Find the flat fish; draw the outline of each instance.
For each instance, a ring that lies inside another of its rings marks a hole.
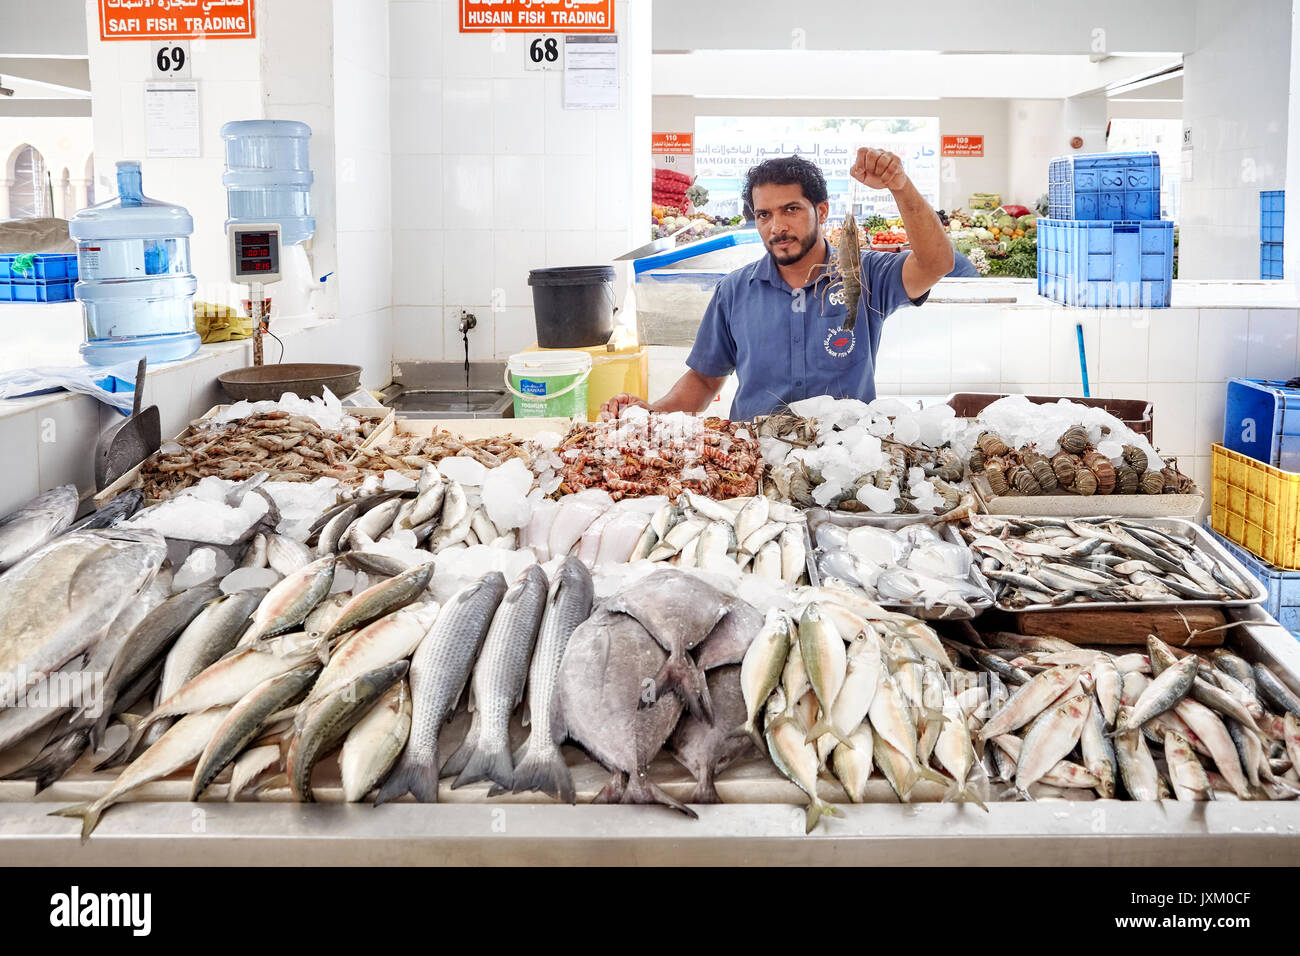
[[[690,798],[689,803],[721,803],[714,785],[716,775],[745,753],[754,749],[753,741],[746,735],[733,736],[730,730],[745,721],[746,707],[740,684],[740,666],[733,664],[710,671],[707,680],[716,722],[710,723],[690,714],[682,719],[664,748],[697,779],[697,785]]]
[[[695,813],[650,781],[647,768],[675,728],[685,705],[676,694],[654,696],[647,707],[639,706],[649,694],[650,682],[666,661],[667,654],[635,618],[602,608],[573,632],[558,675],[555,711],[567,737],[572,739],[590,755],[614,774],[610,782],[597,797],[597,802],[660,803],[695,818]]]
[[[668,653],[668,658],[654,678],[654,701],[669,693],[676,693],[694,714],[710,721],[712,716],[706,684],[702,672],[687,652],[704,640],[732,606],[728,596],[693,576],[673,569],[663,569],[653,573],[615,595],[604,606],[610,611],[625,614],[637,621]],[[643,698],[641,707],[654,703]]]

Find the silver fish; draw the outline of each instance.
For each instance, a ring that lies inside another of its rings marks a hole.
[[[1118,723],[1112,734],[1123,733],[1139,728],[1148,721],[1173,707],[1186,696],[1197,673],[1198,659],[1195,655],[1190,655],[1178,663],[1167,668],[1147,686],[1133,706],[1129,718],[1132,724],[1122,725]]]
[[[559,670],[572,632],[591,615],[594,589],[590,573],[580,560],[569,556],[561,564],[551,585],[535,651],[530,666],[528,681],[528,705],[532,728],[521,758],[513,773],[511,789],[515,792],[538,790],[570,803],[575,800],[571,777],[557,741],[557,729],[554,724],[553,704]]]
[[[274,534],[267,537],[267,563],[273,570],[286,577],[311,563],[313,556],[311,551],[302,543],[285,535]]]
[[[346,802],[358,802],[378,784],[397,759],[407,740],[411,721],[411,700],[408,686],[404,679],[394,684],[365,716],[349,731],[340,752],[339,760],[344,797]]]
[[[79,497],[75,485],[69,484],[57,487],[38,496],[0,519],[0,573],[11,567],[52,539],[72,523],[79,505]]]
[[[299,801],[314,802],[314,794],[311,782],[312,771],[317,760],[345,738],[347,733],[376,703],[392,685],[404,677],[410,666],[406,660],[402,660],[362,675],[313,706],[300,733],[294,737],[286,758],[286,771],[291,791]]]
[[[374,585],[355,595],[343,608],[334,622],[324,635],[324,640],[330,640],[349,630],[353,630],[418,600],[425,591],[432,577],[435,564],[431,562],[408,570]]]
[[[1015,789],[1023,795],[1027,795],[1028,787],[1040,779],[1070,752],[1078,742],[1091,705],[1088,695],[1079,695],[1050,706],[1036,718],[1025,735],[1021,755],[1017,763]]]
[[[378,793],[374,804],[379,805],[409,792],[420,802],[436,802],[440,764],[438,754],[438,734],[462,693],[497,608],[506,592],[506,579],[498,572],[492,572],[458,592],[442,609],[437,621],[416,650],[411,665],[412,722],[407,744],[398,763]]]
[[[1114,737],[1116,759],[1125,789],[1132,799],[1142,801],[1159,800],[1162,782],[1143,735],[1137,729],[1119,734]],[[1126,723],[1131,711],[1129,707],[1122,706],[1118,720]]]
[[[159,692],[160,700],[168,697],[203,670],[233,648],[244,629],[249,625],[251,615],[267,593],[265,589],[250,589],[219,596],[207,603],[179,636],[167,655]]]
[[[82,820],[81,838],[84,843],[96,827],[103,812],[129,792],[145,784],[169,775],[194,761],[199,755],[227,714],[228,708],[218,708],[187,716],[175,724],[162,738],[128,766],[101,797],[95,800],[54,811],[51,815],[77,817]]]
[[[327,597],[333,584],[336,562],[333,556],[318,559],[280,581],[268,592],[254,613],[252,623],[240,640],[240,646],[269,638],[288,631],[300,625],[311,611]]]
[[[259,569],[268,567],[268,538],[266,534],[258,531],[251,539],[239,565],[240,568],[250,568]]]
[[[523,695],[530,660],[546,606],[548,585],[545,574],[538,565],[531,565],[516,581],[507,592],[496,612],[483,644],[471,681],[471,692],[474,714],[470,729],[460,749],[452,755],[442,769],[443,775],[458,774],[452,789],[489,778],[499,787],[507,789],[512,785],[513,769],[509,745],[509,720]]]
[[[779,683],[793,638],[797,639],[791,619],[785,612],[775,608],[768,611],[762,629],[750,645],[743,658],[740,675],[741,688],[746,708],[745,720],[732,732],[747,734],[761,751],[761,737],[756,724],[769,696]]]
[[[192,780],[189,800],[196,801],[227,765],[237,757],[258,735],[270,716],[302,695],[315,679],[320,670],[320,662],[312,660],[257,685],[227,711],[224,719],[214,731],[198,760]]]
[[[339,550],[342,537],[345,532],[357,518],[359,511],[357,504],[350,503],[328,520],[326,524],[320,529],[315,552],[317,557],[326,557],[335,553]]]

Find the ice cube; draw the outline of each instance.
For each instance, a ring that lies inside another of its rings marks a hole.
[[[210,548],[196,548],[190,554],[182,566],[175,574],[173,580],[173,590],[179,592],[207,582],[217,576],[217,552]]]
[[[499,530],[506,531],[526,525],[533,511],[527,500],[527,496],[533,484],[533,476],[520,459],[512,459],[498,467],[487,471],[482,486],[482,497],[488,516]],[[559,483],[558,476],[554,476],[556,488]]]
[[[463,485],[480,485],[483,481],[488,470],[483,464],[472,458],[460,456],[443,458],[439,463],[439,469],[445,478],[458,482]]]
[[[257,588],[272,588],[281,578],[279,573],[269,568],[239,568],[232,571],[221,579],[220,588],[222,592],[228,594],[243,590]],[[336,572],[335,581],[343,573],[344,569],[340,569]]]
[[[416,484],[416,480],[406,476],[395,470],[389,469],[384,472],[383,479],[382,488],[387,491],[406,491],[414,488]]]
[[[896,416],[893,423],[894,427],[893,432],[895,440],[901,443],[911,445],[919,442],[921,431],[920,425],[915,415],[909,413]]]
[[[881,489],[871,485],[865,485],[857,492],[857,500],[868,507],[873,513],[891,513],[895,511],[895,495],[892,489]]]
[[[1118,459],[1122,456],[1123,448],[1122,443],[1112,440],[1107,440],[1100,442],[1097,446],[1097,451],[1106,458],[1113,460]]]
[[[350,591],[353,589],[356,579],[356,573],[350,568],[339,566],[336,567],[330,592],[331,595]]]
[[[820,506],[825,507],[833,499],[842,493],[843,487],[839,482],[825,481],[814,489],[812,493],[813,500]]]

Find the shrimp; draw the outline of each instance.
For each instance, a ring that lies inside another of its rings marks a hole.
[[[846,308],[846,316],[843,328],[848,331],[853,329],[864,285],[861,263],[861,233],[851,212],[845,218],[836,250],[835,264],[819,263],[809,273],[810,279],[830,275],[834,278],[822,291],[823,301],[829,293],[832,303],[841,295]]]

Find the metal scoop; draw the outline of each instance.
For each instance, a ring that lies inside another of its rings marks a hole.
[[[147,363],[146,358],[140,358],[135,381],[132,415],[124,421],[105,430],[99,440],[95,454],[95,481],[97,490],[101,492],[161,447],[161,430],[159,409],[155,404],[141,410]]]

